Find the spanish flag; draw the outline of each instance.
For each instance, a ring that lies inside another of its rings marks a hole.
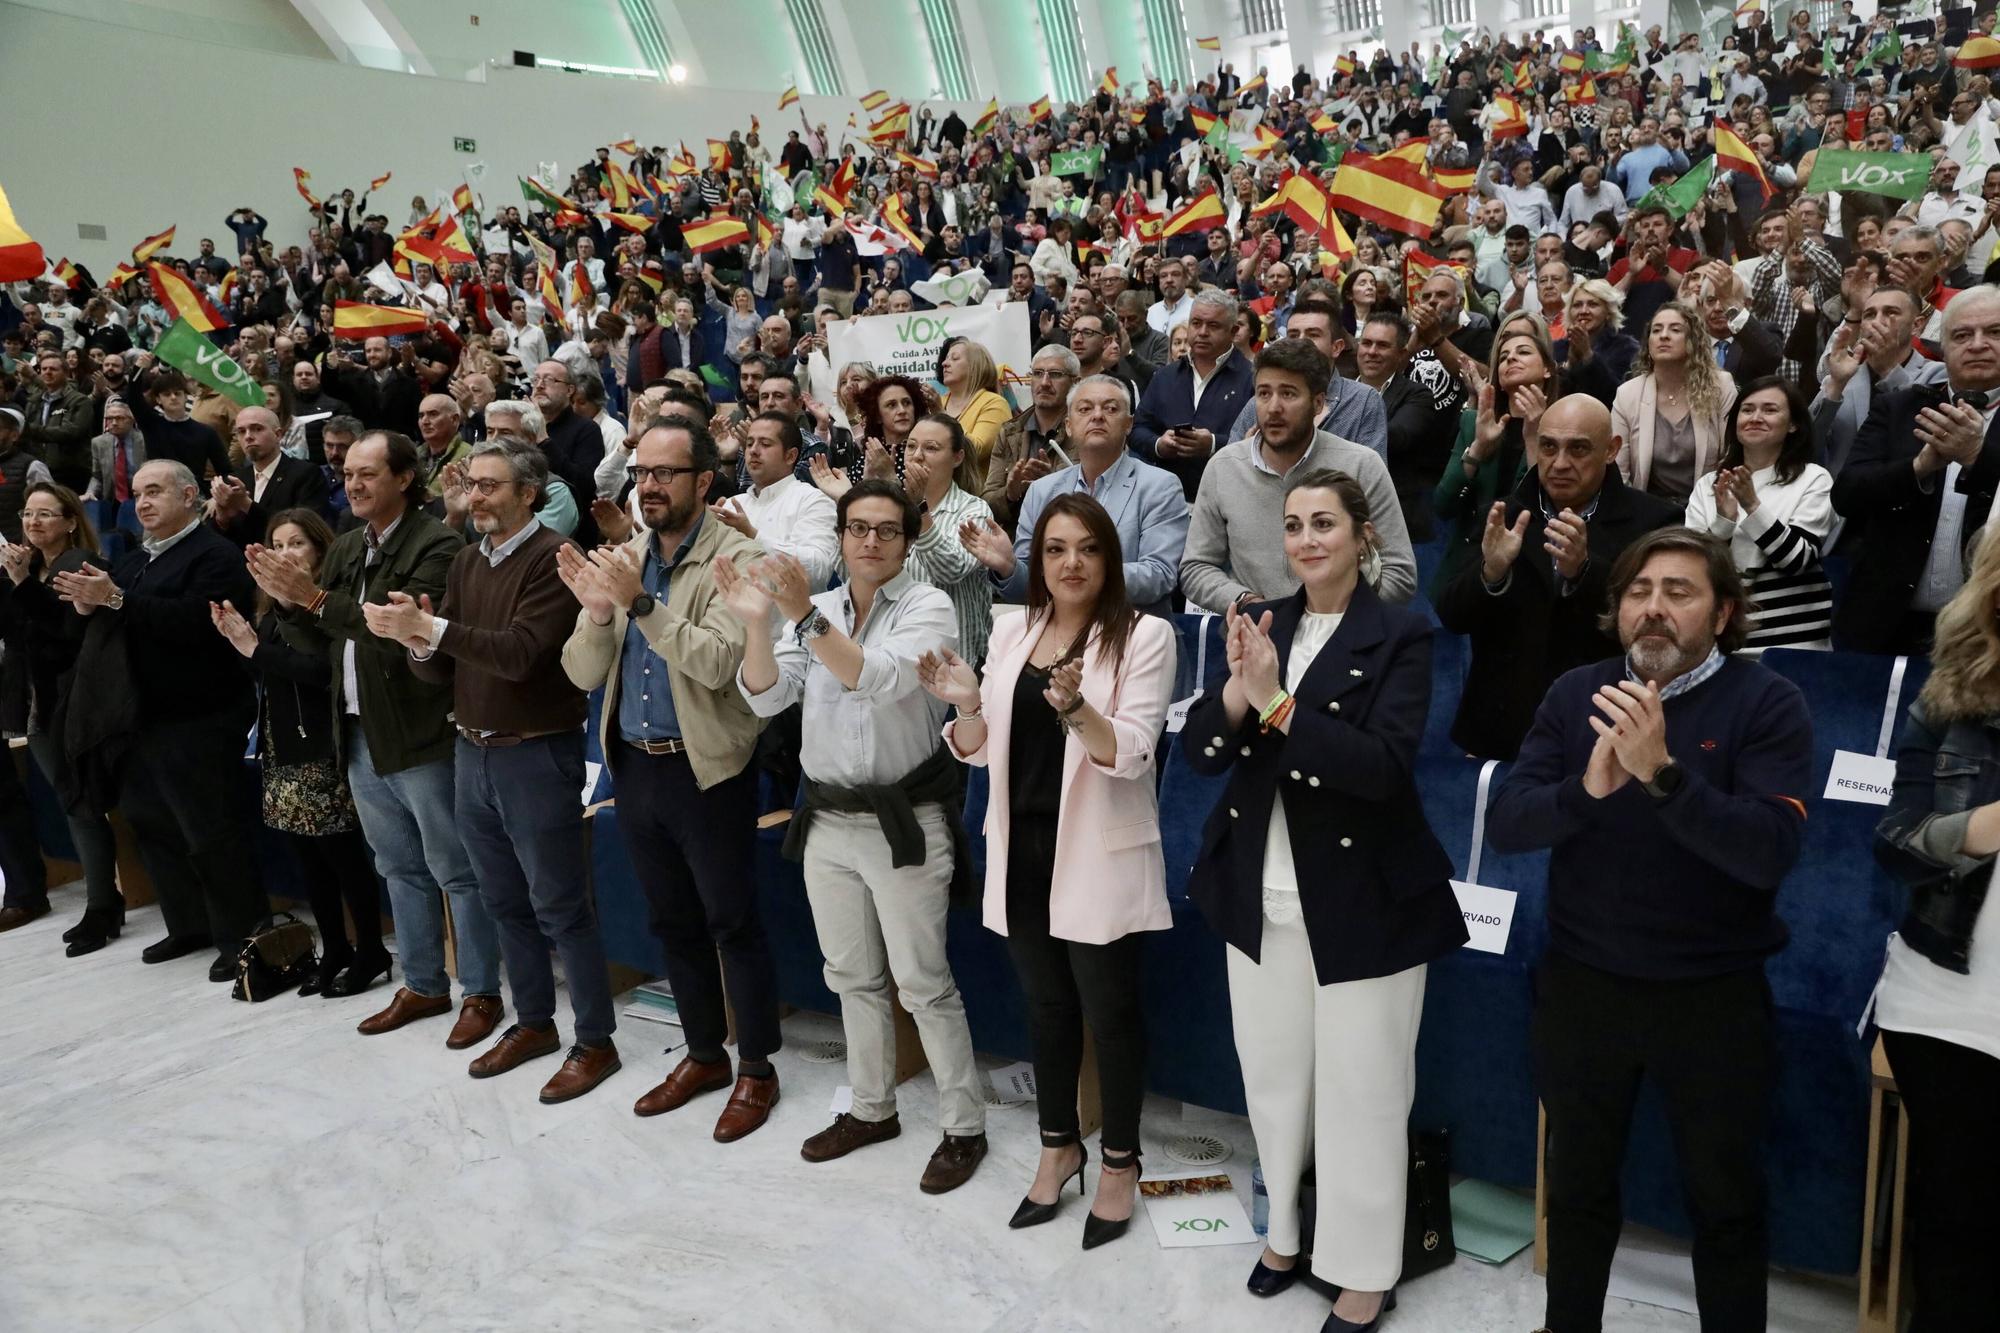
[[[654,174],[650,179],[650,193],[656,200],[665,198],[673,193],[675,189],[674,185]]]
[[[1403,160],[1380,159],[1350,152],[1340,163],[1330,190],[1332,206],[1381,226],[1426,238],[1436,226],[1437,216],[1447,192]]]
[[[474,198],[469,185],[461,184],[454,188],[452,199],[454,213],[463,213],[474,210]]]
[[[1477,177],[1477,169],[1472,167],[1460,168],[1440,168],[1431,169],[1427,174],[1440,186],[1452,193],[1458,193],[1474,189]]]
[[[146,265],[146,271],[156,297],[169,315],[186,321],[199,332],[206,334],[228,327],[228,321],[194,285],[176,271],[154,260]],[[0,254],[5,254],[5,248],[0,246]]]
[[[1195,45],[1198,49],[1215,52],[1219,52],[1221,48],[1221,40],[1219,36],[1196,38]]]
[[[571,305],[576,308],[594,308],[596,297],[595,289],[589,277],[587,265],[577,261],[571,267]]]
[[[388,183],[392,177],[392,172],[385,172],[380,176],[371,180],[369,188],[370,194],[378,190]]]
[[[233,303],[233,299],[238,282],[238,272],[235,268],[231,268],[220,281],[217,287],[217,299],[224,308]]]
[[[643,234],[651,229],[655,220],[648,215],[626,212],[610,211],[604,215],[613,225],[628,232]]]
[[[104,285],[109,289],[115,290],[122,287],[128,282],[140,276],[140,270],[129,263],[120,262],[114,269]]]
[[[1322,108],[1312,118],[1310,122],[1311,128],[1322,135],[1336,132],[1337,127],[1335,120]]]
[[[1558,68],[1565,73],[1577,73],[1583,71],[1585,64],[1585,56],[1579,52],[1566,52],[1558,59]]]
[[[1195,107],[1191,106],[1187,109],[1187,114],[1199,137],[1205,138],[1215,125],[1218,118],[1213,114]]]
[[[711,138],[707,140],[709,167],[713,170],[727,172],[731,167],[731,154],[728,142]]]
[[[1323,267],[1328,265],[1330,255],[1332,265],[1338,266],[1354,256],[1356,252],[1351,238],[1340,220],[1336,211],[1329,207],[1326,216],[1325,223],[1320,232],[1320,242],[1322,249],[1320,260]]]
[[[857,178],[857,158],[851,155],[843,158],[834,171],[827,184],[827,191],[842,203],[843,208]]]
[[[1580,105],[1594,105],[1599,101],[1594,79],[1585,78],[1576,90],[1574,101]]]
[[[546,314],[560,317],[562,306],[557,278],[559,266],[554,249],[531,232],[528,239],[536,259],[538,291]]]
[[[863,95],[860,100],[862,107],[866,110],[872,112],[885,105],[891,100],[889,94],[882,90],[875,90]]]
[[[1336,73],[1345,76],[1352,76],[1356,71],[1356,62],[1351,58],[1345,55],[1336,57],[1334,64]]]
[[[134,264],[142,264],[173,243],[177,227],[171,226],[162,232],[147,237],[134,247],[132,252]]]
[[[335,315],[332,334],[335,338],[356,339],[403,334],[422,334],[428,325],[424,312],[415,309],[342,300],[335,303]]]
[[[1100,82],[1099,91],[1116,94],[1120,86],[1115,66],[1109,66],[1105,71]]]
[[[778,109],[782,111],[800,102],[799,88],[795,85],[790,87],[782,94],[778,104]]]
[[[1718,167],[1739,172],[1753,176],[1760,184],[1765,202],[1769,201],[1774,191],[1756,155],[1726,122],[1718,120],[1713,129],[1714,155]]]
[[[478,257],[473,250],[457,217],[446,218],[431,238],[439,252],[440,258],[446,262],[472,264],[478,262]]]
[[[1952,61],[1953,65],[1962,68],[1987,70],[2000,68],[2000,40],[1979,34],[1973,34],[1959,47]]]
[[[627,138],[611,145],[612,148],[629,156],[637,156],[640,150],[637,142],[633,139]]]
[[[764,216],[760,214],[754,216],[754,234],[756,244],[768,250],[773,244],[775,239],[775,231],[769,220]]]
[[[1533,88],[1535,83],[1531,66],[1531,61],[1527,58],[1523,58],[1515,67],[1513,72],[1514,86],[1520,90],[1529,90]]]
[[[74,265],[65,257],[57,261],[53,267],[54,275],[63,281],[65,286],[73,290],[78,287],[81,277]]]
[[[1132,214],[1127,220],[1126,235],[1134,238],[1143,244],[1153,244],[1160,240],[1165,222],[1164,214],[1153,211]]]
[[[1266,76],[1260,73],[1241,85],[1235,95],[1238,101],[1245,99],[1252,93],[1266,87]]]
[[[824,187],[815,187],[812,197],[827,213],[830,218],[838,218],[845,213],[845,201]]]
[[[1526,135],[1528,128],[1526,118],[1517,100],[1506,94],[1496,94],[1491,104],[1502,111],[1502,119],[1491,128],[1491,137],[1496,140]]]
[[[1028,117],[1030,124],[1038,124],[1049,119],[1053,113],[1050,98],[1045,96],[1028,105]]]
[[[716,213],[682,226],[682,235],[690,251],[697,254],[746,243],[750,236],[748,226],[738,218]]]
[[[1262,157],[1283,146],[1284,142],[1283,138],[1260,121],[1254,128],[1256,143],[1243,150],[1246,156]]]
[[[936,164],[903,150],[897,150],[896,156],[900,165],[927,179],[936,179],[939,173],[939,169]]]
[[[631,206],[632,187],[630,179],[622,169],[614,162],[607,162],[604,178],[607,187],[606,192],[613,210],[629,210]]]
[[[996,97],[991,99],[972,128],[972,135],[983,136],[992,132],[997,126],[999,115],[999,105]]]
[[[895,139],[907,135],[910,127],[910,105],[906,102],[899,102],[886,110],[881,118],[870,125],[867,136],[873,142],[881,142]]]
[[[318,208],[321,201],[310,191],[309,184],[311,178],[310,173],[299,167],[294,167],[295,187],[303,199],[313,208]]]
[[[1384,161],[1396,160],[1406,162],[1420,169],[1427,167],[1428,140],[1420,138],[1411,141],[1395,149],[1379,154],[1378,159]]]
[[[676,175],[687,175],[696,173],[698,168],[694,156],[686,146],[683,139],[678,144],[678,152],[667,164],[669,173]]]
[[[1434,258],[1417,249],[1411,249],[1405,257],[1405,304],[1413,303],[1417,292],[1430,277],[1440,273],[1448,274],[1456,278],[1463,287],[1468,276],[1466,269],[1461,265],[1452,264],[1442,259]],[[1469,305],[1470,295],[1468,290],[1466,298]]]
[[[881,223],[913,249],[921,249],[922,244],[920,236],[903,205],[901,194],[890,193],[881,210]]]
[[[1224,225],[1228,214],[1217,191],[1211,187],[1202,191],[1168,216],[1161,229],[1161,240],[1187,233],[1206,231]]]

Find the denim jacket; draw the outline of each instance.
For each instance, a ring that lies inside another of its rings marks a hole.
[[[1876,859],[1910,890],[1910,898],[1899,932],[1906,943],[1939,967],[1967,974],[1972,935],[1993,874],[1994,856],[1972,857],[1960,852],[1971,811],[2000,797],[2000,714],[1938,723],[1928,718],[1921,701],[1913,706],[1897,755],[1897,772],[1891,804],[1877,828]]]

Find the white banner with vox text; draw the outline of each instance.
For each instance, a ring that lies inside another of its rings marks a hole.
[[[964,337],[985,347],[997,365],[1003,385],[1028,383],[1032,346],[1025,301],[996,306],[945,307],[902,314],[862,316],[829,324],[829,360],[836,369],[852,361],[867,360],[882,374],[902,374],[926,383],[935,381],[939,349],[949,337]]]

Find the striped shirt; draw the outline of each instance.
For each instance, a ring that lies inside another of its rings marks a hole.
[[[992,627],[993,588],[985,569],[964,546],[959,537],[961,525],[970,520],[992,521],[992,512],[986,501],[954,483],[930,513],[930,530],[910,544],[905,567],[914,579],[940,588],[950,596],[957,619],[959,654],[976,668],[983,663]]]
[[[1757,510],[1732,520],[1717,511],[1714,499],[1714,473],[1705,474],[1693,487],[1686,514],[1686,525],[1727,542],[1752,602],[1747,652],[1752,654],[1773,646],[1829,648],[1833,607],[1831,590],[1821,565],[1821,546],[1834,521],[1831,499],[1832,476],[1823,466],[1808,464],[1788,483],[1779,484],[1773,467],[1759,470],[1751,477],[1758,497]]]

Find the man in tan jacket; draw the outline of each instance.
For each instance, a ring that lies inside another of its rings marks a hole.
[[[717,1141],[730,1142],[760,1128],[780,1095],[770,1056],[780,1046],[775,971],[756,905],[754,863],[757,773],[752,761],[760,725],[735,684],[746,630],[717,597],[709,568],[719,554],[743,566],[765,555],[755,542],[707,514],[706,499],[720,467],[716,443],[705,427],[676,416],[647,429],[636,443],[629,468],[644,524],[626,545],[590,554],[567,548],[559,568],[582,607],[561,659],[572,684],[587,691],[605,686],[599,732],[617,792],[620,828],[647,899],[688,1044],[687,1057],[633,1108],[644,1117],[676,1110],[694,1096],[732,1084],[724,990],[735,1015],[738,1045],[734,1090],[713,1132]]]

